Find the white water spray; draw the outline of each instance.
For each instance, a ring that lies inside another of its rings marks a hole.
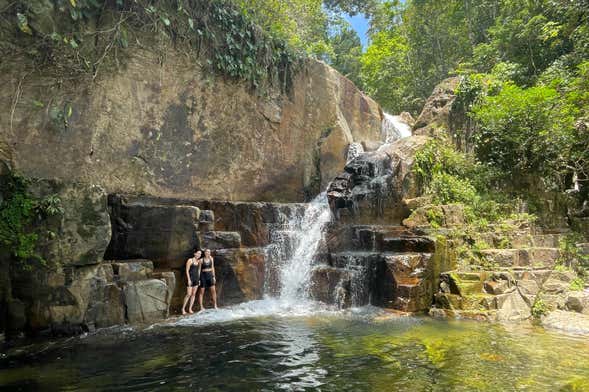
[[[292,255],[282,264],[280,272],[280,298],[285,301],[292,302],[308,299],[313,260],[321,243],[324,226],[330,221],[331,217],[326,194],[322,193],[313,200],[306,208],[303,216],[295,216],[290,220],[288,225],[291,229],[295,237],[291,239],[293,242],[293,250]]]
[[[381,131],[381,135],[383,140],[387,145],[395,141],[412,135],[411,127],[402,120],[401,116],[384,113]]]

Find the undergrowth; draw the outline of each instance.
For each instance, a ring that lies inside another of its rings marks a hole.
[[[50,0],[40,3],[17,0],[0,10],[0,52],[5,56],[23,55],[32,60],[35,67],[47,70],[47,66],[53,66],[59,75],[66,78],[89,75],[95,78],[99,72],[112,72],[123,65],[127,47],[157,50],[162,63],[170,47],[180,51],[215,73],[247,82],[254,88],[274,86],[286,91],[290,88],[293,76],[301,62],[302,55],[289,47],[284,39],[274,37],[264,32],[238,7],[230,0],[179,0],[175,1],[119,0]]]
[[[22,177],[10,175],[0,177],[0,246],[6,254],[10,255],[24,267],[29,267],[34,263],[46,264],[46,262],[38,252],[37,247],[39,237],[48,233],[41,233],[35,229],[38,223],[49,216],[63,214],[60,198],[56,195],[50,195],[42,199],[33,197],[27,190],[28,182]]]

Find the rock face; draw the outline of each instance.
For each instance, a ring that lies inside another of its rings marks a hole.
[[[431,95],[427,100],[421,113],[415,122],[413,134],[418,135],[424,135],[435,136],[446,133],[450,130],[450,116],[453,104],[456,98],[456,90],[460,83],[460,78],[456,77],[452,77],[443,81],[435,87]]]
[[[324,63],[309,60],[295,78],[290,95],[271,92],[261,98],[242,84],[213,76],[180,53],[168,52],[164,61],[153,52],[128,49],[128,62],[118,72],[102,72],[93,83],[62,84],[39,73],[26,71],[18,58],[3,62],[0,82],[4,87],[0,93],[0,105],[12,107],[17,87],[20,93],[13,115],[0,117],[0,150],[2,155],[10,158],[13,170],[28,177],[61,179],[101,185],[108,193],[141,193],[161,197],[185,197],[199,199],[258,201],[301,201],[306,197],[317,194],[344,166],[349,143],[380,139],[381,113],[378,105],[359,91],[351,82]],[[46,96],[51,89],[51,100]]]
[[[174,267],[179,267],[183,265],[187,258],[191,257],[193,249],[200,246],[199,231],[200,208],[187,205],[161,205],[154,201],[145,202],[140,200],[127,201],[123,196],[111,195],[109,202],[113,231],[112,239],[106,253],[106,257],[110,259],[121,259],[148,258],[156,262],[160,266],[164,265]]]
[[[33,196],[41,200],[48,196],[58,197],[63,213],[52,216],[43,222],[43,227],[36,227],[39,232],[49,231],[53,233],[53,239],[41,234],[39,253],[47,260],[56,261],[63,265],[88,265],[95,264],[101,261],[111,236],[111,228],[109,215],[106,208],[107,204],[106,192],[98,186],[52,180],[37,180],[30,183],[28,190]]]
[[[411,169],[416,151],[427,142],[428,138],[424,136],[411,136],[383,146],[376,151],[363,154],[346,165],[343,173],[339,174],[330,185],[327,191],[330,207],[336,218],[346,220],[348,216],[356,223],[373,223],[383,222],[389,224],[401,224],[402,220],[409,215],[409,211],[403,199],[417,196],[415,184],[411,174]]]
[[[126,261],[112,263],[116,273],[127,280],[145,279],[151,276],[172,277],[177,283],[171,297],[172,311],[179,311],[186,291],[185,262],[191,256],[194,248],[210,248],[216,263],[218,303],[222,306],[263,298],[267,257],[264,247],[269,244],[272,230],[276,227],[280,227],[294,214],[302,214],[303,204],[288,204],[195,200],[125,195],[110,195],[109,202],[113,232],[112,240],[106,253],[106,258]],[[156,268],[156,275],[145,272]],[[152,261],[139,261],[134,258],[148,259]]]

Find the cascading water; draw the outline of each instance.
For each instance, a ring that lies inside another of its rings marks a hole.
[[[401,116],[384,113],[381,130],[381,136],[384,142],[387,144],[391,143],[399,139],[407,137],[412,135],[411,127],[402,120]]]
[[[203,316],[178,320],[175,325],[228,321],[255,316],[307,314],[328,311],[333,308],[319,306],[311,301],[311,278],[316,264],[317,254],[322,242],[324,228],[331,219],[331,213],[328,203],[326,193],[321,193],[301,211],[294,208],[288,215],[282,214],[270,230],[270,243],[266,248],[265,299],[247,302],[230,308],[222,308],[218,311]],[[366,303],[367,292],[366,287],[367,266],[363,265],[353,258],[336,267],[345,271],[343,280],[337,285],[333,294],[335,303],[357,305]],[[411,128],[403,122],[400,116],[393,116],[385,113],[382,125],[383,142],[387,144],[411,135]],[[361,143],[352,143],[348,151],[348,163],[365,152]]]
[[[312,265],[313,261],[322,239],[323,228],[331,220],[331,213],[327,201],[327,197],[325,193],[320,193],[307,207],[302,216],[295,216],[289,221],[288,226],[292,235],[290,239],[292,247],[292,255],[284,261],[280,268],[280,298],[288,302],[308,299]]]

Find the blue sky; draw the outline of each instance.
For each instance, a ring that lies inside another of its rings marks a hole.
[[[348,15],[345,16],[345,19],[351,23],[352,27],[358,34],[361,40],[364,50],[367,46],[367,42],[368,38],[367,35],[367,31],[369,26],[368,21],[362,14],[358,14],[352,17]]]

